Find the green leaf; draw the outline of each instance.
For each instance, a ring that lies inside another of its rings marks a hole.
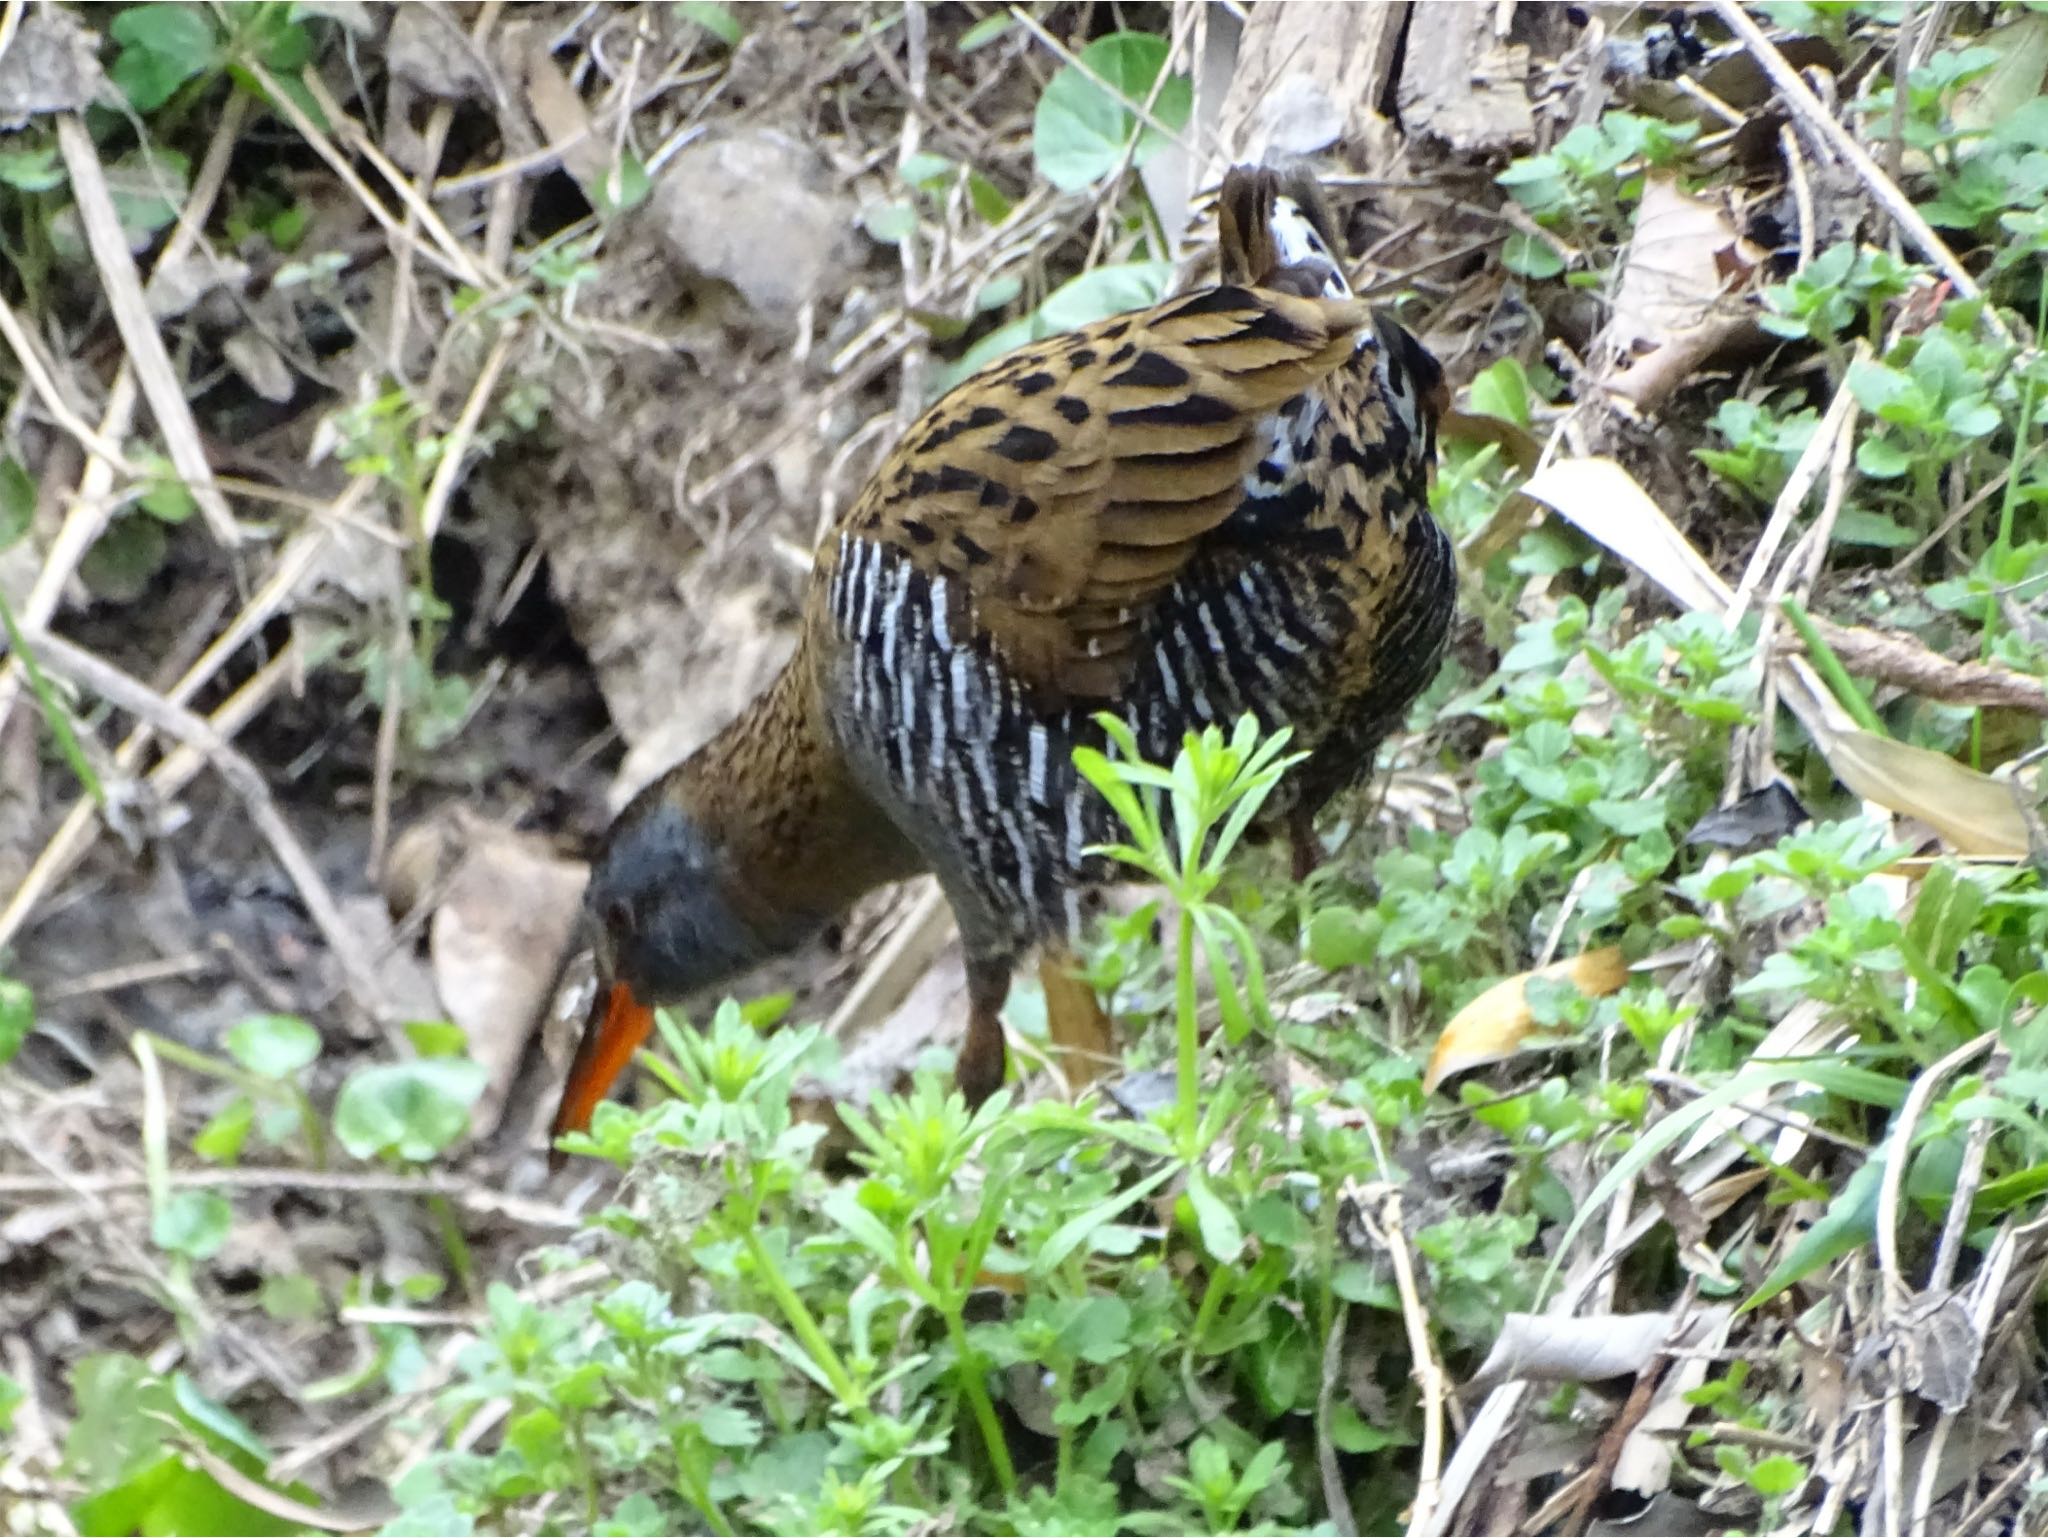
[[[745,28],[730,8],[713,0],[682,0],[675,9],[681,18],[695,23],[730,48],[736,47],[745,36]]]
[[[267,1316],[281,1322],[309,1322],[321,1318],[324,1310],[324,1301],[318,1282],[302,1272],[265,1276],[259,1295],[261,1305]]]
[[[990,224],[1000,224],[1008,217],[1014,204],[998,187],[979,171],[970,171],[968,179],[969,200],[977,216]],[[989,289],[1005,280],[998,279],[991,282]]]
[[[1054,186],[1067,193],[1083,190],[1117,169],[1135,134],[1139,139],[1129,158],[1132,168],[1141,165],[1167,141],[1151,126],[1141,127],[1135,109],[1145,103],[1164,65],[1168,50],[1166,39],[1148,34],[1121,31],[1096,40],[1054,77],[1039,100],[1034,121],[1034,150],[1038,169]],[[1193,92],[1188,77],[1176,75],[1161,86],[1149,112],[1156,122],[1175,133],[1186,124]]]
[[[917,223],[915,210],[908,201],[896,201],[868,205],[861,213],[862,226],[870,237],[881,244],[897,245],[915,230]]]
[[[423,1059],[464,1057],[468,1051],[468,1036],[465,1030],[451,1021],[433,1020],[407,1021],[403,1028],[408,1041]]]
[[[962,54],[971,53],[996,41],[1008,33],[1015,24],[1014,17],[1006,10],[999,10],[977,22],[961,35],[957,47]]]
[[[15,1412],[26,1396],[25,1391],[16,1380],[0,1372],[0,1435],[7,1435],[11,1430]]]
[[[249,1426],[224,1405],[207,1396],[185,1372],[174,1372],[169,1379],[173,1399],[180,1416],[191,1429],[204,1433],[221,1451],[238,1451],[262,1463],[271,1457],[271,1451]]]
[[[956,169],[955,162],[945,156],[921,150],[906,156],[898,164],[898,175],[906,185],[923,190],[948,180]]]
[[[1468,399],[1472,412],[1498,418],[1525,427],[1529,426],[1531,391],[1527,375],[1519,361],[1511,357],[1503,357],[1476,376],[1470,385]]]
[[[610,1519],[597,1524],[594,1531],[598,1538],[659,1538],[676,1530],[676,1525],[650,1493],[636,1490],[621,1501]]]
[[[232,1227],[233,1211],[230,1203],[216,1191],[186,1189],[175,1191],[155,1214],[152,1223],[152,1241],[160,1248],[200,1262],[219,1252]]]
[[[1908,473],[1912,464],[1911,457],[1898,445],[1889,439],[1870,435],[1859,442],[1855,456],[1858,469],[1865,475],[1873,479],[1886,480],[1898,478]]]
[[[0,1066],[4,1066],[16,1055],[35,1025],[34,993],[28,984],[0,975]]]
[[[1776,1454],[1758,1461],[1748,1470],[1747,1483],[1758,1493],[1767,1498],[1780,1498],[1790,1495],[1805,1482],[1808,1472],[1805,1464],[1785,1454]]]
[[[151,3],[126,7],[113,18],[108,34],[123,47],[110,72],[110,78],[122,89],[137,112],[151,112],[165,103],[183,83],[222,61],[218,36],[209,17],[197,7],[170,3]]]
[[[488,1074],[480,1064],[460,1059],[435,1059],[377,1065],[356,1071],[344,1085],[334,1109],[334,1131],[349,1153],[360,1160],[389,1156],[411,1162],[426,1161],[448,1148],[468,1131],[471,1110],[487,1084]]]
[[[196,510],[196,502],[184,482],[173,474],[151,481],[137,499],[137,506],[161,522],[175,526],[186,522]]]
[[[1554,278],[1565,270],[1566,262],[1551,244],[1524,232],[1517,232],[1509,235],[1503,244],[1501,255],[1502,265],[1516,275],[1536,280]]]
[[[625,150],[592,190],[600,214],[613,215],[632,209],[645,201],[651,189],[651,178],[643,160],[630,150]]]
[[[238,1095],[212,1117],[193,1139],[192,1148],[195,1154],[211,1163],[231,1165],[237,1162],[254,1126],[256,1106],[248,1095]]]
[[[115,519],[80,562],[80,574],[88,589],[97,597],[115,604],[130,603],[141,597],[166,558],[168,546],[164,525],[153,518],[129,516]]]
[[[280,1080],[289,1078],[319,1058],[322,1044],[319,1033],[301,1018],[280,1014],[265,1014],[248,1017],[230,1029],[223,1041],[227,1051],[242,1067],[261,1077]]]
[[[1151,1193],[1177,1172],[1177,1166],[1169,1164],[1137,1183],[1061,1224],[1033,1258],[1035,1268],[1042,1274],[1056,1270],[1074,1250],[1096,1230],[1114,1221],[1124,1210]]]
[[[1326,971],[1366,964],[1374,960],[1381,927],[1376,916],[1340,905],[1318,910],[1311,918],[1307,934],[1307,950],[1312,963]]]
[[[1210,1184],[1206,1174],[1197,1168],[1189,1171],[1188,1194],[1195,1213],[1204,1246],[1215,1260],[1223,1264],[1234,1264],[1243,1253],[1244,1235],[1237,1217]]]
[[[0,151],[0,183],[30,193],[49,191],[65,184],[66,175],[54,146],[45,145],[34,149]]]
[[[698,1427],[708,1443],[720,1448],[742,1448],[756,1446],[760,1440],[760,1428],[751,1415],[736,1406],[713,1405],[700,1412]]]

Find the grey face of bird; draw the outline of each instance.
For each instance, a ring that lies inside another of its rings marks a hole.
[[[624,982],[645,1002],[672,1002],[727,981],[774,953],[735,905],[724,855],[684,810],[662,795],[659,785],[649,787],[622,813],[592,874],[584,901],[602,980]]]

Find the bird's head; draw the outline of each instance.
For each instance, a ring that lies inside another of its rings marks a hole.
[[[585,896],[585,920],[596,954],[599,987],[554,1120],[553,1135],[585,1129],[596,1106],[652,1031],[652,1005],[675,1001],[727,981],[791,943],[779,923],[748,900],[729,852],[665,781],[642,790],[615,822],[592,872]]]

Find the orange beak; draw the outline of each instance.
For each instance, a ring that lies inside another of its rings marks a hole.
[[[609,989],[600,991],[573,1060],[551,1130],[551,1141],[566,1132],[586,1130],[597,1104],[606,1097],[634,1053],[647,1041],[653,1029],[653,1011],[639,1002],[625,983],[616,981]]]

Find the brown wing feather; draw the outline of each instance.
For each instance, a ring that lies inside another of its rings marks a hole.
[[[1014,675],[1043,698],[1101,700],[1118,692],[1147,608],[1166,590],[1204,538],[1230,515],[1261,444],[1259,422],[1352,355],[1355,334],[1371,321],[1367,305],[1249,288],[1210,288],[1026,347],[958,387],[919,420],[841,522],[838,532],[881,542],[908,554],[928,575],[945,575],[967,622],[993,642]],[[825,544],[815,590],[824,592],[837,560],[837,539]]]

